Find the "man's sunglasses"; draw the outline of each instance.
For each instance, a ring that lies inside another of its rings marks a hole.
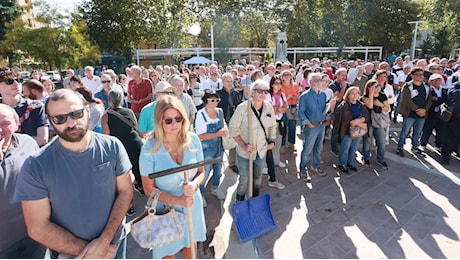
[[[181,116],[177,116],[173,118],[164,118],[164,120],[163,120],[166,125],[169,125],[173,123],[173,120],[175,120],[175,122],[180,123],[185,119]]]
[[[11,85],[18,80],[15,78],[13,79],[8,79],[4,80],[4,83],[7,85]]]
[[[54,116],[48,116],[48,119],[52,121],[53,123],[58,125],[63,124],[67,122],[68,117],[70,117],[75,120],[79,119],[83,117],[85,108],[81,108],[83,109],[76,110],[67,114],[60,115]]]
[[[108,80],[106,81],[101,81],[102,84],[109,83],[110,83],[112,82]]]
[[[157,93],[170,95],[175,95],[175,92],[171,91],[161,91],[163,92],[159,92]]]
[[[269,94],[269,90],[258,89],[254,89],[252,90],[259,94]]]
[[[219,98],[214,99],[212,98],[208,98],[207,101],[213,102],[217,102],[217,103],[221,101],[221,99]]]

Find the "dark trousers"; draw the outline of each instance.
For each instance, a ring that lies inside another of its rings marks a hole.
[[[430,137],[432,133],[432,132],[434,128],[436,132],[435,141],[435,146],[438,147],[442,147],[443,145],[443,141],[445,134],[445,127],[446,123],[439,119],[439,117],[435,114],[430,114],[425,120],[425,121],[422,132],[421,141],[420,139],[421,146],[426,146]]]
[[[449,162],[450,160],[451,153],[454,151],[458,152],[458,147],[460,140],[460,117],[452,117],[450,121],[446,123],[446,127],[445,136],[441,153],[443,162]]]
[[[267,150],[266,159],[267,168],[268,168],[269,181],[272,182],[276,181],[275,171],[275,167],[274,162],[272,150]]]

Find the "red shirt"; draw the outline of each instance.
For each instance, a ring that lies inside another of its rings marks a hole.
[[[148,79],[143,78],[141,83],[137,84],[135,80],[133,80],[129,81],[128,88],[128,95],[131,96],[131,99],[136,100],[144,99],[145,98],[149,95],[153,93],[153,87],[152,82]],[[132,103],[131,106],[132,111],[136,113],[140,113],[143,107],[151,102],[151,100],[147,100],[143,102],[138,104]]]

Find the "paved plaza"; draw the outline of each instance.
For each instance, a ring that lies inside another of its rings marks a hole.
[[[221,202],[209,192],[205,195],[209,205],[205,210],[206,216],[208,241],[199,244],[198,258],[335,258],[460,258],[460,158],[454,157],[449,166],[439,165],[440,153],[429,145],[423,155],[410,154],[410,141],[405,145],[406,155],[403,159],[395,154],[400,122],[390,128],[391,138],[385,154],[389,169],[384,170],[376,164],[374,152],[371,161],[371,168],[364,166],[358,155],[358,172],[343,174],[336,169],[337,158],[329,152],[330,148],[329,140],[325,141],[322,157],[323,162],[321,166],[327,173],[326,178],[313,174],[311,183],[304,182],[297,176],[296,169],[299,163],[302,143],[300,129],[298,129],[297,152],[289,152],[281,155],[282,160],[289,166],[284,169],[276,167],[278,180],[287,186],[285,190],[278,190],[267,186],[267,176],[264,175],[262,193],[271,193],[271,207],[276,223],[276,229],[249,242],[241,243],[238,238],[231,215],[231,206],[234,201],[237,179],[237,175],[226,167],[222,179],[222,188],[227,191],[227,199]],[[148,250],[139,248],[134,240],[129,236],[128,245],[128,258],[152,258]],[[147,198],[135,194],[136,215],[140,213]],[[223,166],[227,166],[225,157]]]

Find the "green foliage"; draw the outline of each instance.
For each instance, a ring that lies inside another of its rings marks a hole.
[[[21,13],[21,11],[17,4],[17,1],[5,0],[0,0],[0,41],[3,41],[5,36],[6,30],[7,25],[13,21],[18,18]]]
[[[79,22],[68,27],[68,19],[47,4],[39,1],[37,3],[36,19],[39,23],[40,27],[33,29],[28,29],[22,21],[18,19],[8,25],[5,40],[0,46],[6,50],[20,54],[17,58],[31,58],[36,61],[40,61],[46,65],[48,69],[61,69],[69,67],[76,67],[82,64],[93,63],[100,59],[99,50],[90,42],[85,30],[86,28],[84,23]]]

